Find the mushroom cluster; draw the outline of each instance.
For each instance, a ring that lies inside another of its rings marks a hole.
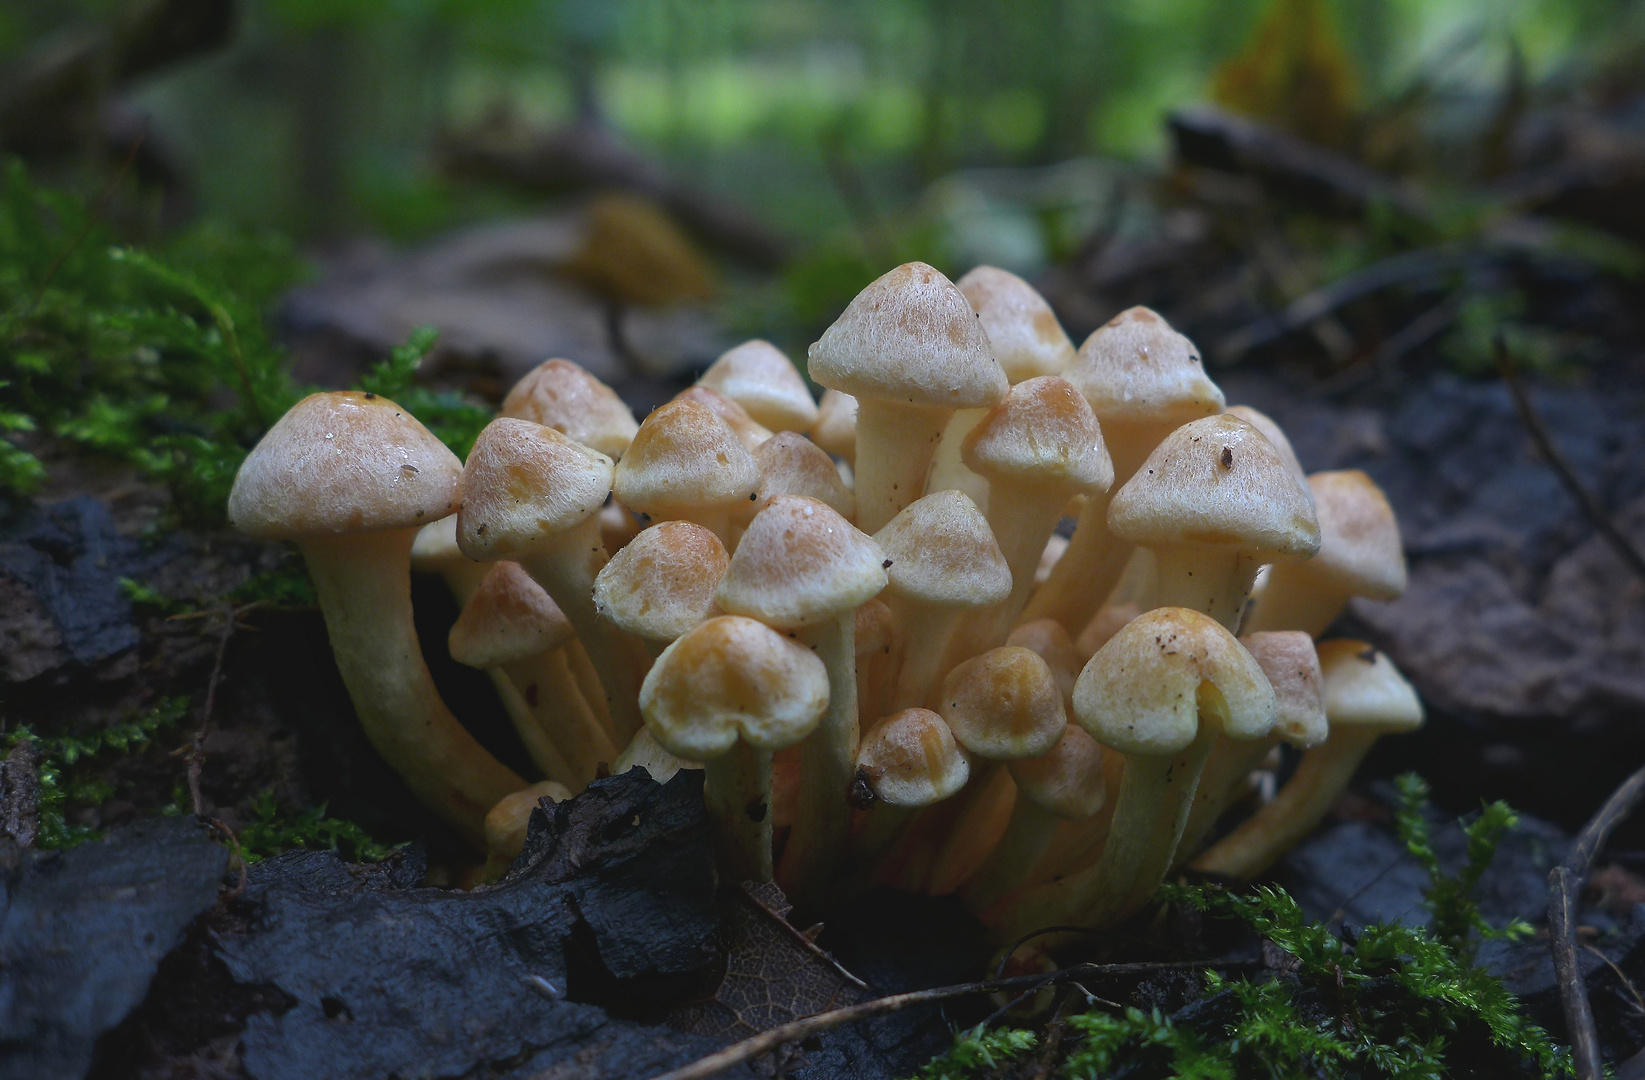
[[[1353,597],[1393,598],[1406,582],[1397,526],[1385,497],[1363,472],[1304,473],[1280,429],[1255,409],[1227,406],[1191,342],[1146,308],[1126,310],[1075,349],[1043,298],[1015,275],[981,266],[955,284],[927,264],[908,263],[872,282],[809,350],[809,377],[826,389],[819,404],[787,357],[761,340],[727,351],[694,386],[638,422],[616,394],[572,362],[548,360],[515,386],[462,463],[395,403],[360,392],[317,393],[296,405],[251,453],[234,484],[229,517],[244,533],[297,541],[312,574],[336,659],[367,736],[422,800],[488,856],[484,877],[500,876],[523,840],[525,818],[540,799],[569,798],[606,770],[645,769],[659,780],[700,768],[724,876],[775,881],[811,911],[874,884],[958,895],[1004,940],[1046,925],[1110,927],[1142,908],[1166,875],[1183,866],[1243,878],[1260,873],[1320,821],[1378,735],[1421,724],[1418,698],[1386,657],[1361,641],[1314,641]],[[540,776],[527,783],[471,738],[433,686],[412,624],[411,570],[441,574],[463,607],[447,642],[454,659],[488,671]],[[1289,782],[1233,830],[1208,844],[1284,743],[1302,753]]]

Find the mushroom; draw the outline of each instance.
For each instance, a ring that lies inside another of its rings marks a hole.
[[[854,628],[859,719],[867,721],[859,726],[863,730],[892,711],[889,706],[894,690],[902,638],[890,609],[882,598],[877,597],[857,608]]]
[[[1183,425],[1159,444],[1140,469],[1112,499],[1107,517],[1111,533],[1152,550],[1156,559],[1154,605],[1187,607],[1210,615],[1232,632],[1238,629],[1257,569],[1264,563],[1310,558],[1320,547],[1320,533],[1310,498],[1265,437],[1243,420],[1224,414]]]
[[[1115,472],[1110,494],[1127,482],[1158,443],[1181,424],[1222,411],[1224,396],[1205,373],[1196,347],[1148,308],[1134,307],[1117,316],[1088,337],[1062,375],[1086,398],[1098,420]],[[1067,549],[1044,586],[1036,592],[1024,614],[1024,621],[1052,616],[1074,635],[1090,620],[1122,574],[1132,546],[1108,531],[1108,498],[1098,494],[1087,500]]]
[[[990,354],[988,341],[966,299],[945,276],[928,265],[916,262],[897,267],[866,287],[809,350],[808,363],[812,380],[858,398],[855,468],[859,527],[872,534],[921,494],[937,441],[954,409],[988,407],[1005,395],[1008,385],[1003,371]]]
[[[1193,862],[1195,870],[1246,880],[1264,871],[1317,826],[1347,786],[1358,766],[1381,735],[1418,729],[1425,717],[1417,693],[1385,655],[1363,641],[1340,639],[1318,643],[1318,656],[1324,680],[1325,711],[1329,722],[1329,734],[1324,744],[1304,753],[1297,769],[1275,799]]]
[[[746,450],[751,453],[774,435],[771,430],[755,421],[742,406],[718,391],[704,385],[699,384],[687,388],[675,396],[674,401],[688,400],[697,402],[716,414],[733,432]]]
[[[701,622],[719,613],[713,595],[730,560],[720,540],[709,530],[685,521],[664,521],[644,530],[600,571],[594,582],[593,598],[598,614],[622,631],[646,642],[653,655]]]
[[[925,704],[934,693],[946,647],[965,614],[997,604],[1010,595],[1011,573],[988,525],[967,496],[955,489],[932,493],[907,506],[874,537],[885,555],[888,580],[886,600],[905,646],[889,708],[890,712]]]
[[[1235,405],[1227,408],[1225,412],[1253,426],[1267,438],[1292,474],[1306,485],[1307,476],[1288,438],[1276,422],[1264,413],[1252,407],[1244,405]]]
[[[818,419],[818,408],[796,366],[779,350],[767,341],[755,339],[737,346],[721,355],[703,374],[699,383],[717,391],[738,404],[758,423],[773,431],[808,432]]]
[[[856,398],[829,388],[821,395],[817,419],[809,431],[810,438],[824,451],[852,465],[855,461],[858,404]]]
[[[846,811],[858,739],[854,634],[856,609],[886,587],[884,556],[877,544],[820,500],[780,494],[755,517],[733,555],[715,595],[722,610],[755,618],[781,630],[796,634],[816,651],[827,671],[830,698],[827,713],[816,734],[799,747],[804,782],[799,813],[784,851],[781,869],[784,892],[797,900],[810,900],[843,854],[849,823]]]
[[[1202,773],[1175,862],[1183,865],[1202,849],[1205,840],[1253,769],[1257,767],[1282,740],[1303,751],[1324,742],[1328,732],[1323,695],[1323,678],[1312,638],[1301,632],[1260,632],[1241,636],[1241,642],[1263,670],[1276,694],[1277,709],[1274,727],[1267,739],[1238,742],[1219,736]]]
[[[761,473],[756,500],[750,504],[756,514],[774,496],[782,494],[809,496],[825,502],[848,521],[856,517],[856,497],[844,483],[834,464],[823,450],[805,436],[784,430],[762,444],[752,454]]]
[[[1027,648],[1039,655],[1046,663],[1064,700],[1065,706],[1071,709],[1073,689],[1081,669],[1088,656],[1082,656],[1064,628],[1053,619],[1043,619],[1021,624],[1009,635],[1006,644]]]
[[[1066,726],[1062,736],[1049,753],[1033,758],[1013,761],[1007,764],[1018,792],[1005,833],[959,893],[968,909],[982,917],[1007,895],[1024,885],[1050,846],[1061,821],[1088,821],[1100,812],[1107,801],[1102,746],[1075,723]]]
[[[626,744],[640,724],[635,696],[646,659],[643,647],[598,617],[593,598],[594,579],[608,560],[601,538],[598,513],[611,489],[612,460],[553,429],[520,419],[498,418],[482,430],[464,467],[457,539],[465,555],[483,561],[513,559],[543,587],[571,623],[597,674],[617,745]]]
[[[603,545],[609,554],[613,556],[629,543],[641,531],[643,526],[636,516],[612,498],[599,511],[600,531]]]
[[[504,797],[486,815],[484,822],[487,858],[480,875],[481,883],[492,883],[500,880],[523,849],[532,812],[545,799],[552,804],[572,798],[572,792],[562,784],[551,780],[545,780]]]
[[[663,748],[680,757],[704,762],[704,800],[716,827],[716,843],[722,873],[729,882],[772,879],[772,752],[799,742],[814,730],[828,707],[829,682],[822,662],[811,651],[755,620],[736,616],[722,616],[706,621],[668,645],[647,676],[640,692],[640,707],[652,734]]]
[[[649,727],[642,726],[628,746],[617,758],[612,767],[612,775],[621,775],[634,768],[643,768],[658,784],[666,784],[681,769],[703,769],[702,763],[682,759],[665,749],[651,733]]]
[[[602,764],[609,765],[618,754],[602,722],[584,700],[561,648],[573,639],[575,631],[551,598],[518,564],[502,561],[491,564],[489,573],[452,626],[448,636],[449,653],[457,662],[488,671],[527,751],[545,776],[579,793],[595,778]]]
[[[339,670],[369,741],[418,797],[477,848],[484,845],[484,814],[503,797],[526,784],[489,754],[465,730],[442,701],[425,664],[414,625],[410,593],[410,553],[421,526],[448,516],[456,505],[461,464],[441,442],[392,401],[370,393],[347,391],[308,395],[272,426],[241,464],[228,500],[228,519],[241,532],[260,539],[293,539],[305,557]]]
[[[1277,563],[1269,570],[1267,584],[1246,622],[1251,630],[1301,630],[1317,638],[1341,613],[1353,595],[1388,601],[1404,593],[1408,576],[1397,521],[1381,489],[1360,470],[1315,473],[1307,478],[1318,517],[1321,540],[1317,556],[1305,562]]]
[[[956,666],[944,681],[939,712],[970,759],[987,763],[981,768],[973,768],[972,782],[956,811],[955,824],[935,861],[928,888],[934,896],[953,892],[975,871],[999,839],[999,833],[986,829],[986,792],[1007,763],[1039,757],[1052,751],[1068,726],[1063,697],[1046,662],[1031,650],[1015,646],[999,646]]]
[[[438,574],[446,583],[459,606],[465,605],[487,575],[489,567],[463,555],[456,541],[457,514],[453,513],[437,521],[422,527],[418,532],[412,546],[410,560],[412,571]]]
[[[615,474],[615,493],[622,505],[656,519],[688,520],[712,531],[724,544],[733,512],[754,499],[759,480],[758,469],[744,445],[716,413],[695,400],[676,400],[659,407],[646,418]]]
[[[1049,577],[1055,566],[1067,549],[1069,542],[1068,538],[1054,532],[1048,539],[1045,547],[1042,552],[1034,573],[1034,583],[1036,587],[1044,583]]]
[[[949,798],[965,788],[970,776],[970,764],[941,715],[919,707],[897,712],[875,727],[864,739],[856,755],[853,788],[857,806],[865,812],[851,838],[850,879],[858,885],[871,881],[875,872],[911,826],[918,811]]]
[[[577,364],[563,359],[550,359],[533,369],[508,392],[499,411],[499,416],[527,420],[551,428],[615,460],[621,458],[636,433],[638,425],[630,409],[612,389]]]
[[[1032,929],[1069,924],[1098,928],[1116,925],[1147,902],[1165,876],[1183,830],[1201,769],[1219,732],[1240,741],[1266,737],[1276,716],[1275,694],[1258,664],[1224,627],[1204,614],[1181,608],[1164,608],[1144,613],[1119,632],[1089,661],[1076,686],[1074,702],[1077,720],[1101,745],[1125,755],[1123,775],[1102,855],[1094,866],[1022,894],[1002,913],[1001,936],[1011,940]]]

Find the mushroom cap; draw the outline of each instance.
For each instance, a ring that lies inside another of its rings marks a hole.
[[[1019,795],[1048,813],[1067,820],[1085,820],[1099,812],[1107,800],[1102,746],[1077,724],[1069,724],[1052,751],[1038,757],[1010,762],[1008,766]]]
[[[1320,532],[1311,501],[1272,445],[1257,429],[1236,417],[1222,413],[1183,425],[1167,436],[1113,498],[1108,513],[1109,530],[1130,541],[1148,547],[1179,545],[1233,548],[1269,562],[1282,558],[1310,558],[1320,547]]]
[[[572,793],[562,783],[545,780],[505,796],[485,816],[484,829],[488,853],[511,859],[522,851],[528,830],[531,813],[544,798],[556,803],[571,799]]]
[[[702,769],[701,763],[688,761],[664,749],[651,733],[649,726],[641,725],[628,746],[620,753],[611,768],[612,775],[620,775],[636,767],[642,768],[656,781],[661,784],[666,783],[682,769]]]
[[[978,315],[994,355],[1012,385],[1037,376],[1058,374],[1074,359],[1075,348],[1048,303],[1034,288],[1017,275],[995,267],[984,265],[973,268],[955,284]]]
[[[1348,639],[1335,639],[1318,643],[1317,649],[1324,680],[1325,708],[1331,727],[1358,727],[1392,733],[1414,730],[1422,725],[1425,713],[1416,691],[1385,654],[1366,642]]]
[[[1380,600],[1392,600],[1404,592],[1407,582],[1407,570],[1397,519],[1382,490],[1360,469],[1314,473],[1308,479],[1320,527],[1321,542],[1318,554],[1308,565],[1309,574],[1326,576],[1353,594]]]
[[[500,416],[527,420],[551,428],[615,460],[625,453],[638,428],[638,424],[627,404],[608,386],[573,361],[551,358],[539,365],[517,382],[505,397],[499,411]]]
[[[726,612],[750,616],[785,630],[798,629],[854,609],[879,593],[886,585],[885,556],[875,541],[855,528],[827,504],[805,496],[778,495],[755,516],[737,546],[716,592],[716,601]]]
[[[736,616],[721,616],[703,622],[671,643],[660,655],[643,682],[639,697],[640,709],[654,737],[667,751],[692,761],[707,760],[728,753],[739,739],[762,751],[774,751],[800,742],[817,726],[829,703],[829,684],[824,664],[813,652],[755,620]]]
[[[448,648],[453,660],[471,667],[487,669],[535,656],[563,646],[575,637],[575,629],[547,593],[516,562],[500,561],[493,563],[482,582],[463,609],[448,633]]]
[[[673,400],[690,400],[705,406],[716,414],[733,432],[746,450],[751,453],[774,434],[771,430],[755,421],[749,413],[739,404],[719,391],[705,385],[698,384],[688,387],[677,394]]]
[[[1270,732],[1278,709],[1275,694],[1258,663],[1222,625],[1204,614],[1183,608],[1161,608],[1144,613],[1123,627],[1090,659],[1076,684],[1073,707],[1079,723],[1099,742],[1122,753],[1160,756],[1178,753],[1192,744],[1202,716],[1219,725],[1222,733],[1237,741],[1261,738]]]
[[[1051,751],[1068,725],[1062,694],[1046,662],[1031,650],[1015,646],[1001,646],[975,656],[954,668],[944,680],[940,711],[956,738],[967,751],[990,760],[1005,761],[1037,757]]]
[[[1082,665],[1081,656],[1073,640],[1057,619],[1045,618],[1024,623],[1014,628],[1008,636],[1006,644],[1030,649],[1046,661],[1065,700],[1069,698]]]
[[[1307,476],[1288,438],[1278,424],[1265,413],[1246,405],[1235,405],[1227,408],[1225,412],[1247,422],[1265,436],[1293,474],[1306,483]]]
[[[987,336],[965,296],[940,272],[923,262],[910,262],[889,271],[863,289],[808,351],[808,371],[815,382],[854,396],[888,400],[919,407],[952,409],[990,406],[1004,396],[1009,383],[992,355]]]
[[[268,430],[239,467],[227,504],[228,521],[242,533],[260,539],[297,539],[402,528],[431,523],[455,511],[462,465],[453,453],[409,413],[387,398],[358,390],[310,394],[293,406]]]
[[[612,488],[612,459],[551,428],[521,419],[497,418],[481,430],[462,472],[463,503],[458,515],[457,538],[464,555],[481,562],[527,554],[545,542],[598,514]]]
[[[1272,734],[1299,748],[1309,748],[1324,743],[1329,731],[1324,702],[1323,676],[1314,642],[1309,634],[1297,631],[1259,631],[1243,636],[1239,639],[1267,676],[1276,696],[1277,712]]]
[[[1092,408],[1069,381],[1057,376],[1042,376],[1019,383],[983,417],[962,442],[962,458],[967,468],[994,481],[1058,484],[1073,492],[1104,492],[1114,480],[1113,466]]]
[[[674,400],[659,407],[645,419],[614,475],[617,499],[631,509],[656,516],[670,516],[683,509],[724,510],[749,501],[756,491],[760,474],[750,454],[729,426],[713,410],[694,400]]]
[[[1222,411],[1225,402],[1222,392],[1205,373],[1197,347],[1149,308],[1137,306],[1120,313],[1089,336],[1063,374],[1086,397],[1101,422],[1120,421],[1177,425]]]
[[[855,651],[859,662],[875,654],[890,655],[898,637],[897,627],[890,608],[880,599],[876,597],[867,601],[856,609],[854,620],[855,629],[854,638]]]
[[[805,436],[792,431],[781,431],[760,445],[752,454],[761,476],[756,507],[761,508],[773,497],[780,494],[804,495],[823,501],[848,520],[856,516],[856,500],[854,494],[844,483],[834,463],[820,447]]]
[[[970,497],[957,490],[945,490],[926,495],[905,507],[873,537],[884,555],[890,593],[915,601],[957,608],[978,608],[1001,602],[1010,594],[1013,577],[987,521]]]
[[[852,462],[855,457],[856,425],[858,405],[855,397],[829,388],[820,397],[818,418],[810,430],[811,439],[827,453]]]
[[[672,641],[717,612],[713,594],[730,560],[721,541],[709,530],[685,521],[665,521],[645,529],[614,556],[595,578],[593,598],[599,614],[626,632],[647,640]]]
[[[949,727],[937,713],[921,708],[910,708],[888,717],[862,740],[856,757],[858,773],[872,788],[877,799],[893,806],[913,808],[931,805],[960,792],[970,778],[970,765]]]
[[[737,403],[757,422],[774,431],[808,432],[818,418],[818,407],[797,368],[786,355],[766,340],[754,339],[737,346],[721,355],[701,376],[701,384],[716,390]]]

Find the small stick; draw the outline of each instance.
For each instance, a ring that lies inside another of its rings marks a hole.
[[[1550,943],[1578,1080],[1600,1080],[1603,1071],[1596,1028],[1578,960],[1575,929],[1576,899],[1585,883],[1594,858],[1615,826],[1629,814],[1645,794],[1645,767],[1630,775],[1612,794],[1579,833],[1566,859],[1549,873],[1550,901],[1549,921]]]
[[[1645,581],[1645,557],[1616,526],[1597,498],[1586,487],[1553,441],[1518,380],[1512,358],[1502,336],[1497,334],[1494,344],[1495,359],[1501,376],[1512,397],[1522,423],[1541,454],[1596,528],[1624,561],[1641,579]]]
[[[231,606],[224,609],[225,627],[219,639],[200,723],[191,741],[187,757],[188,764],[187,779],[192,811],[197,817],[206,818],[201,782],[204,760],[204,742],[210,731],[217,689],[224,664],[227,646],[237,626],[238,617],[246,608],[236,610]]]

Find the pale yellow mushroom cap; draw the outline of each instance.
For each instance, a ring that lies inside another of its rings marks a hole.
[[[716,414],[733,432],[746,450],[753,454],[755,449],[771,438],[773,433],[770,429],[758,423],[740,404],[711,387],[699,384],[687,388],[675,396],[674,401],[688,400],[697,402]]]
[[[1252,407],[1244,405],[1235,405],[1227,408],[1226,412],[1248,423],[1259,431],[1268,439],[1287,466],[1297,477],[1306,483],[1307,475],[1285,433],[1271,417]]]
[[[781,351],[767,341],[755,339],[737,346],[721,355],[702,376],[701,383],[720,392],[743,407],[755,421],[774,431],[806,432],[817,421],[818,407],[797,368]]]
[[[820,400],[818,418],[810,430],[811,439],[827,453],[854,463],[856,437],[857,401],[853,396],[831,389],[825,391]]]
[[[742,537],[716,592],[717,603],[727,612],[750,616],[785,630],[798,629],[854,609],[878,594],[886,585],[885,557],[878,545],[822,501],[803,496],[779,495],[757,514]]]
[[[962,746],[971,753],[992,760],[1005,761],[1037,757],[1052,751],[1067,725],[1062,694],[1046,662],[1031,650],[1016,646],[1000,646],[969,659],[952,670],[944,681],[939,711]]]
[[[817,383],[860,398],[865,396],[919,407],[952,409],[988,407],[1005,395],[1008,385],[1004,372],[992,356],[987,336],[965,296],[940,272],[923,262],[910,262],[887,272],[860,292],[808,352],[809,375]]]
[[[526,555],[543,543],[597,515],[611,490],[613,466],[610,458],[552,429],[522,419],[498,418],[483,429],[462,471],[463,504],[458,517],[457,538],[464,555],[482,561]]]
[[[562,647],[575,637],[575,630],[548,594],[517,563],[503,561],[495,562],[448,632],[448,648],[453,659],[468,666],[485,669],[521,660]]]
[[[1317,556],[1307,564],[1309,573],[1331,579],[1353,594],[1380,600],[1392,600],[1404,592],[1407,582],[1407,570],[1397,521],[1383,491],[1360,469],[1317,473],[1308,477],[1320,526],[1321,542]]]
[[[1225,402],[1222,392],[1206,374],[1197,348],[1156,313],[1144,307],[1134,307],[1119,314],[1087,338],[1063,374],[1087,398],[1101,422],[1117,421],[1180,424],[1222,411]]]
[[[969,497],[958,490],[944,490],[927,495],[902,510],[874,536],[887,561],[888,589],[893,594],[921,602],[961,608],[978,608],[1001,602],[1010,594],[1012,583],[1010,570],[986,520]]]
[[[631,410],[611,388],[573,362],[562,359],[550,359],[539,365],[520,380],[507,394],[499,411],[500,416],[527,420],[552,428],[585,445],[614,459],[620,459],[639,427]]]
[[[874,654],[889,655],[897,642],[898,634],[894,618],[888,606],[877,597],[866,602],[857,608],[854,617],[854,645],[859,664]]]
[[[450,514],[445,517],[422,527],[414,540],[411,555],[412,568],[422,572],[437,572],[443,568],[461,562],[473,562],[462,555],[456,539],[457,514]]]
[[[654,737],[667,751],[689,760],[706,760],[728,753],[739,739],[762,751],[774,751],[801,741],[817,726],[829,703],[828,677],[822,661],[810,650],[755,620],[732,615],[710,619],[674,641],[658,658],[643,683],[639,698],[640,709]]]
[[[651,526],[622,548],[596,576],[593,597],[599,614],[624,631],[644,639],[670,642],[718,612],[713,595],[730,559],[719,539],[709,530],[685,521],[668,521]]]
[[[531,813],[543,798],[555,804],[571,798],[571,792],[564,785],[554,781],[542,781],[504,797],[486,815],[484,828],[488,853],[495,861],[512,860],[523,848],[528,831]]]
[[[1057,619],[1045,618],[1024,623],[1013,629],[1007,639],[1006,644],[1028,648],[1045,660],[1057,682],[1060,691],[1066,700],[1071,696],[1074,684],[1083,665],[1081,655],[1075,643]]]
[[[1295,631],[1260,631],[1243,636],[1239,639],[1263,670],[1275,692],[1277,705],[1277,714],[1272,734],[1299,748],[1306,749],[1323,743],[1329,733],[1324,701],[1323,677],[1313,638],[1306,633]]]
[[[955,284],[978,314],[994,354],[1012,385],[1038,376],[1060,374],[1073,359],[1076,350],[1048,303],[1032,286],[1016,275],[998,268],[984,265],[975,267]]]
[[[1069,724],[1052,751],[1039,757],[1009,762],[1008,766],[1020,796],[1049,813],[1068,820],[1085,820],[1099,812],[1107,800],[1102,746],[1077,724]]]
[[[676,400],[659,407],[647,417],[614,474],[617,499],[631,509],[656,516],[675,516],[685,511],[727,510],[752,500],[760,475],[751,455],[724,421],[710,409],[696,401]]]
[[[1116,633],[1088,662],[1074,688],[1074,711],[1081,725],[1101,743],[1122,753],[1160,756],[1178,753],[1194,741],[1202,714],[1231,739],[1249,740],[1267,736],[1278,712],[1275,694],[1258,663],[1222,625],[1204,614],[1183,608],[1161,608],[1141,614]]]
[[[299,539],[427,525],[447,516],[456,508],[462,465],[453,453],[409,413],[387,398],[355,390],[312,394],[297,403],[269,429],[240,466],[227,503],[228,521],[241,532],[260,539]]]
[[[863,739],[856,758],[859,774],[868,782],[877,799],[893,806],[913,808],[931,805],[960,792],[970,778],[969,762],[942,717],[928,710],[913,707],[890,716]]]
[[[1393,733],[1413,730],[1423,725],[1424,713],[1418,694],[1386,655],[1366,642],[1346,639],[1318,642],[1317,648],[1325,685],[1325,709],[1332,727],[1359,727]]]
[[[752,453],[762,476],[755,506],[760,507],[779,494],[803,495],[822,500],[848,520],[856,516],[856,500],[854,494],[844,483],[834,463],[820,447],[805,436],[792,431],[781,431],[761,445]]]
[[[1320,531],[1311,502],[1292,472],[1260,431],[1234,416],[1220,414],[1180,426],[1155,448],[1134,476],[1112,497],[1107,524],[1115,534],[1143,546],[1187,545],[1238,549],[1266,562],[1279,558],[1307,558],[1320,548]]]
[[[967,467],[994,482],[1020,481],[1064,486],[1072,493],[1094,493],[1108,491],[1115,474],[1095,416],[1089,404],[1069,382],[1055,375],[1026,380],[1013,387],[1005,398],[988,411],[962,442],[962,459]]]

